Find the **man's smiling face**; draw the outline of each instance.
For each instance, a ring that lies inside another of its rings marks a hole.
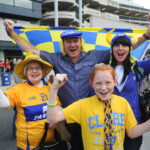
[[[68,39],[64,39],[63,43],[64,45],[64,49],[66,53],[66,55],[67,53],[69,57],[73,63],[77,63],[76,62],[78,59],[80,55],[81,49],[81,38],[66,38]]]

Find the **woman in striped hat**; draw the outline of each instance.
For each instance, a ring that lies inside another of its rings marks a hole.
[[[136,41],[136,39],[132,38],[125,34],[117,34],[116,36],[112,37],[112,32],[115,30],[111,30],[107,35],[106,38],[107,38],[107,42],[111,45],[111,49],[112,49],[110,56],[110,63],[109,63],[115,70],[117,74],[117,80],[116,85],[114,89],[115,93],[116,94],[125,98],[129,103],[133,111],[136,118],[138,124],[141,124],[142,120],[141,119],[141,112],[139,99],[138,92],[138,88],[140,89],[142,82],[142,78],[150,73],[150,59],[149,59],[142,61],[138,61],[134,58],[131,56],[131,52],[132,46]],[[135,139],[133,139],[129,138],[126,134],[125,140],[124,147],[125,150],[139,150],[141,146],[142,142],[142,136],[139,137]],[[137,85],[138,81],[139,83],[139,88]]]

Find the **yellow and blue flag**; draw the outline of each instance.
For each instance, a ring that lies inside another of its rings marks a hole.
[[[62,52],[61,46],[60,42],[61,40],[60,36],[63,31],[68,30],[78,30],[82,32],[82,37],[84,40],[84,48],[86,51],[93,50],[108,50],[110,49],[110,45],[107,43],[106,39],[106,35],[108,32],[109,31],[113,29],[114,28],[104,28],[84,27],[47,27],[43,26],[35,27],[15,26],[14,29],[16,33],[17,33],[26,40],[33,44],[35,46],[40,50],[49,51],[47,52],[53,53]],[[141,36],[142,34],[146,32],[146,30],[144,29],[134,29],[120,28],[116,28],[112,36],[115,36],[115,34],[122,33],[124,33],[130,36],[131,37],[137,38]],[[147,41],[140,45],[139,47],[132,51],[132,55],[138,59],[139,60],[141,60],[143,57],[149,45],[149,41]],[[21,48],[19,49],[23,51]],[[13,40],[12,41],[15,43]]]

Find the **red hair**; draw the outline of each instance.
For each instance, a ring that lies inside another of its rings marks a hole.
[[[109,65],[106,65],[102,63],[98,64],[96,64],[90,75],[90,82],[91,86],[93,82],[95,76],[98,71],[109,71],[110,73],[113,77],[114,82],[116,83],[117,79],[116,78],[116,73],[114,69]]]

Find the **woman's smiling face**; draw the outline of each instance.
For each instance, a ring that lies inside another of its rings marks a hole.
[[[43,76],[43,70],[40,63],[38,62],[30,62],[27,67],[27,71],[26,76],[27,74],[27,79],[35,85],[39,84]]]
[[[126,59],[128,55],[130,50],[129,47],[129,46],[121,44],[115,44],[113,47],[113,54],[116,60],[116,65],[122,65],[123,63]]]

